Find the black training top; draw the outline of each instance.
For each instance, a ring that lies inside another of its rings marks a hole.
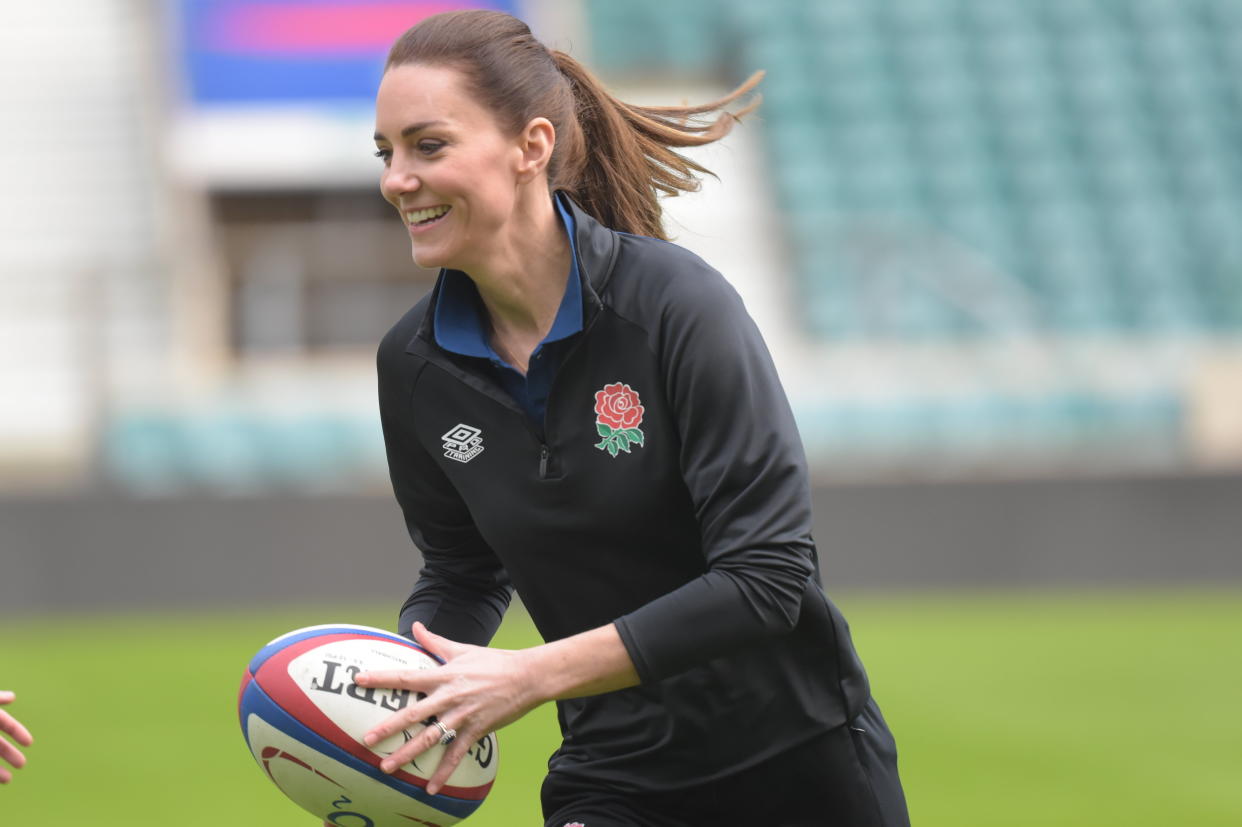
[[[435,289],[388,332],[378,350],[380,409],[393,487],[425,566],[401,612],[399,629],[407,635],[414,620],[451,639],[478,644],[491,640],[515,586],[542,636],[551,641],[614,622],[643,682],[639,687],[557,703],[564,743],[550,761],[550,771],[601,780],[620,791],[670,789],[729,775],[856,716],[870,692],[843,618],[822,591],[813,541],[806,464],[795,424],[766,347],[733,288],[698,257],[671,243],[610,231],[558,193],[573,212],[585,327],[571,344],[549,392],[542,439],[517,404],[474,359],[440,350],[433,337]]]

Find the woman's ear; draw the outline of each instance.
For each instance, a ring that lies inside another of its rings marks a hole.
[[[555,144],[556,135],[554,126],[547,118],[539,117],[531,120],[520,134],[518,144],[521,154],[518,167],[519,178],[524,181],[532,180],[547,169]]]

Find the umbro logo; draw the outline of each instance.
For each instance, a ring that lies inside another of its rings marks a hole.
[[[464,424],[457,424],[442,436],[445,457],[465,464],[484,451],[480,429]]]

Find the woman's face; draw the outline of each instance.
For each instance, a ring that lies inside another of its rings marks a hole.
[[[410,234],[413,258],[418,265],[430,268],[448,267],[468,272],[486,261],[489,244],[494,242],[514,210],[522,153],[517,137],[504,134],[490,113],[481,107],[467,89],[464,77],[457,69],[416,64],[391,67],[384,75],[377,93],[375,142],[385,166],[380,180],[383,197],[399,211]]]

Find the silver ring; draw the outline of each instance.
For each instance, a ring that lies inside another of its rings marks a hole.
[[[446,746],[453,742],[457,736],[456,730],[445,726],[441,721],[436,720],[432,722],[441,732],[439,743]]]

